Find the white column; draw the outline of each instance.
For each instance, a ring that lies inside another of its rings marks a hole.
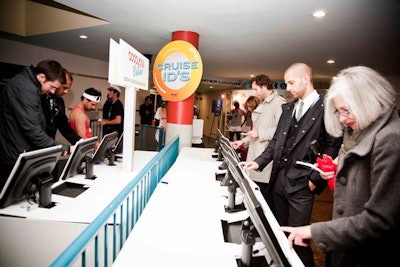
[[[135,126],[136,104],[136,95],[137,91],[136,88],[131,87],[127,87],[125,91],[125,96],[124,119],[124,127],[123,150],[123,170],[129,172],[133,172],[133,164],[135,141]]]

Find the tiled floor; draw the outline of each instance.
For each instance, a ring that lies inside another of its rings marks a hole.
[[[332,194],[327,187],[320,195],[316,195],[312,215],[311,222],[326,221],[331,219],[333,199]],[[315,263],[316,267],[325,267],[325,254],[321,253],[315,246],[315,245],[312,241],[311,243],[314,253]],[[206,137],[202,139],[206,148],[215,148],[215,139]]]

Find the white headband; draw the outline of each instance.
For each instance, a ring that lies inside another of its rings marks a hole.
[[[86,93],[83,93],[83,97],[87,98],[88,100],[93,101],[99,103],[101,100],[101,96],[96,96],[90,95]]]

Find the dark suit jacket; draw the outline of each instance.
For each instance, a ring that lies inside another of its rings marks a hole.
[[[41,94],[41,102],[43,110],[46,120],[46,133],[55,140],[56,133],[58,129],[63,136],[73,145],[81,138],[71,127],[68,121],[65,111],[65,104],[63,98],[48,94]],[[52,104],[49,102],[52,101]]]
[[[288,181],[287,193],[291,193],[301,189],[308,185],[310,179],[317,187],[314,193],[321,193],[326,185],[326,181],[320,177],[319,173],[313,171],[309,168],[296,164],[298,160],[314,163],[317,157],[311,151],[309,145],[312,140],[317,140],[322,150],[322,153],[327,154],[334,158],[337,156],[341,143],[341,138],[336,139],[327,134],[323,121],[324,113],[324,106],[323,102],[324,96],[321,94],[319,99],[303,116],[298,124],[299,128],[292,149],[285,158],[283,154],[289,131],[292,124],[294,106],[296,102],[292,102],[282,105],[283,111],[278,124],[277,129],[272,140],[262,154],[254,160],[259,164],[259,171],[265,167],[273,160],[273,164],[270,183],[273,183],[278,173],[280,164],[283,160],[287,161],[286,174]]]

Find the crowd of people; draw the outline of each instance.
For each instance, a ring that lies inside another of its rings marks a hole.
[[[388,81],[375,71],[367,67],[360,66],[347,68],[341,71],[331,85],[326,96],[314,90],[311,67],[303,63],[294,63],[283,73],[287,89],[295,100],[282,105],[282,112],[272,138],[261,154],[251,161],[242,162],[244,170],[248,172],[252,179],[251,171],[261,171],[273,164],[265,198],[279,224],[288,237],[289,246],[295,250],[305,266],[315,266],[312,249],[310,243],[313,239],[317,248],[326,254],[326,266],[388,266],[397,261],[394,243],[399,237],[400,220],[398,211],[399,197],[397,193],[400,157],[399,150],[400,121],[396,108],[396,92]],[[331,221],[310,223],[315,194],[321,193],[329,179],[334,179],[333,213]],[[317,172],[312,169],[295,163],[299,161],[313,162],[316,167],[325,167],[309,146],[316,141],[322,151],[318,153],[331,159],[330,164],[338,164],[332,171]]]
[[[0,176],[0,189],[3,187],[20,153],[62,144],[63,156],[72,152],[76,143],[81,139],[93,137],[89,116],[89,112],[95,109],[102,98],[102,92],[94,88],[89,88],[84,91],[79,102],[74,105],[68,117],[67,115],[63,96],[69,92],[73,83],[73,75],[56,60],[42,60],[36,66],[32,65],[24,68],[21,72],[10,79],[0,90],[1,114],[2,126],[0,132],[0,166],[2,170]],[[121,134],[123,130],[123,105],[118,99],[120,91],[118,87],[116,96],[109,92],[105,106],[112,106],[101,121],[101,125],[104,125],[103,134],[116,130]],[[56,140],[57,130],[70,143],[62,143]],[[53,172],[53,178],[57,179],[57,165]],[[116,128],[108,128],[109,124]]]
[[[305,266],[315,266],[311,240],[321,252],[327,253],[326,266],[387,266],[397,261],[395,241],[400,238],[400,196],[397,191],[400,187],[400,141],[400,121],[396,106],[397,95],[391,84],[380,74],[371,68],[360,66],[344,68],[332,82],[325,95],[314,88],[312,67],[304,63],[294,63],[287,68],[283,76],[289,92],[295,101],[288,102],[273,89],[272,80],[262,73],[251,80],[251,86],[254,94],[247,99],[243,110],[237,101],[229,112],[230,123],[229,138],[234,149],[246,148],[246,156],[241,163],[244,169],[259,187],[262,194],[288,239],[289,244],[297,253]],[[65,154],[71,153],[77,140],[93,137],[88,114],[101,102],[102,92],[94,88],[86,88],[67,118],[63,97],[70,89],[73,83],[73,76],[58,61],[44,59],[35,66],[24,67],[23,71],[10,79],[0,92],[0,182],[1,190],[20,153],[61,144]],[[107,89],[107,96],[100,121],[104,135],[116,131],[123,135],[124,108],[120,99],[121,87],[111,85]],[[146,97],[139,110],[141,124],[157,126],[155,141],[160,143],[158,131],[165,131],[167,127],[167,101],[162,101],[156,112],[150,96]],[[327,181],[333,182],[334,194],[332,221],[310,223],[315,195],[326,189]],[[330,159],[335,168],[325,171],[319,158],[322,154]],[[318,172],[311,168],[297,164],[298,161],[310,162],[324,171]],[[70,144],[63,144],[55,140],[58,130]],[[310,146],[316,142],[321,152],[317,155]],[[243,125],[245,130],[241,136]]]

